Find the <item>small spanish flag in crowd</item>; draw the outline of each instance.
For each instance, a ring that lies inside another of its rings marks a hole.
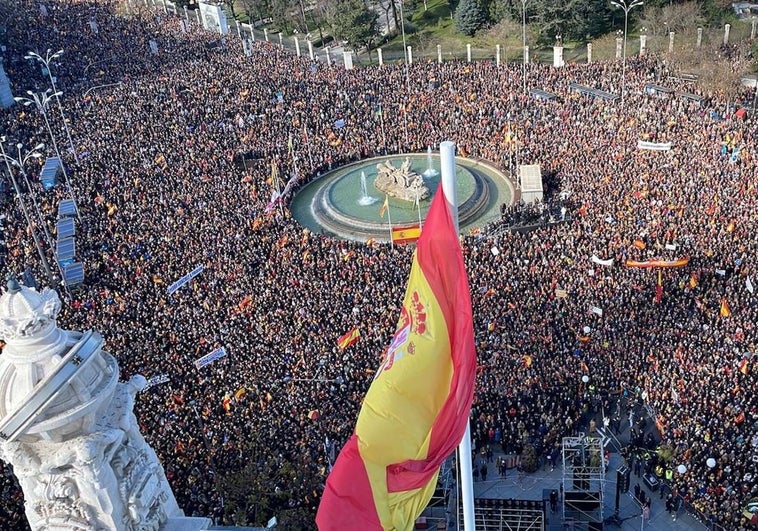
[[[636,249],[644,250],[646,247],[646,245],[644,241],[640,239],[635,239],[633,243],[634,247],[638,248]]]
[[[533,358],[529,355],[524,355],[523,357],[523,361],[524,365],[526,368],[530,368],[533,362]]]
[[[723,317],[729,317],[731,314],[731,310],[729,305],[726,299],[722,297],[721,301],[720,310],[720,315]]]
[[[231,406],[231,399],[229,395],[225,395],[222,402],[222,406],[227,413],[230,412]]]
[[[379,212],[380,217],[383,218],[388,208],[388,197],[386,194],[385,199],[385,200],[382,205]]]
[[[688,284],[691,289],[693,289],[698,286],[698,282],[696,277],[694,273],[691,273],[690,279]]]
[[[392,227],[392,239],[393,243],[400,244],[415,242],[420,238],[421,232],[421,228],[419,224],[403,227]]]
[[[747,375],[749,370],[749,363],[747,359],[742,359],[742,360],[739,365],[739,370],[743,375]]]
[[[239,401],[245,397],[246,391],[245,387],[241,387],[235,392],[234,396],[235,400]]]
[[[660,303],[663,297],[662,274],[660,268],[658,271],[658,280],[656,285],[655,292],[654,303]]]
[[[357,342],[361,336],[359,329],[355,327],[346,333],[341,336],[338,340],[338,345],[341,351]]]

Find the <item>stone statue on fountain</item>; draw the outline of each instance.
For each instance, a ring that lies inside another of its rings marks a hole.
[[[394,167],[390,161],[385,161],[381,163],[377,164],[377,176],[374,182],[375,187],[379,190],[390,196],[407,201],[413,201],[425,199],[430,195],[429,189],[424,182],[423,177],[412,169],[410,160],[407,156],[399,168]]]

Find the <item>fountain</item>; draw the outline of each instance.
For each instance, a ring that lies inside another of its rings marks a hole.
[[[427,168],[422,175],[427,178],[431,178],[436,177],[440,173],[435,169],[433,168],[432,161],[432,149],[429,145],[427,152]]]
[[[362,206],[368,206],[376,202],[377,199],[369,195],[367,189],[367,182],[365,172],[361,171],[360,175],[361,185],[361,196],[358,200],[358,204]]]
[[[370,238],[385,242],[388,234],[389,220],[379,207],[385,193],[389,196],[392,226],[408,226],[422,220],[430,204],[431,196],[439,184],[439,177],[425,178],[421,176],[427,167],[426,153],[389,155],[362,160],[334,169],[300,189],[294,197],[290,207],[294,218],[304,227],[315,233],[326,234],[353,241],[365,241]],[[515,195],[513,186],[501,171],[484,161],[472,161],[460,156],[456,161],[456,188],[459,201],[459,218],[462,231],[482,226],[499,217],[500,204],[511,204]],[[410,195],[393,195],[376,183],[387,169],[397,180],[421,185],[428,190],[428,197],[421,192],[418,208],[415,199],[415,191]],[[374,202],[373,206],[366,206],[368,200]]]

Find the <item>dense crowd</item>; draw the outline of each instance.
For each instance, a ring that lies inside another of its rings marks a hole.
[[[452,138],[463,154],[510,168],[516,149],[521,162],[540,164],[548,185],[546,206],[503,206],[501,219],[461,239],[473,297],[478,363],[472,434],[476,448],[498,444],[509,454],[531,445],[539,455],[554,457],[559,441],[624,405],[644,404],[654,415],[656,438],[669,452],[667,466],[687,465],[668,482],[683,500],[729,530],[749,529],[741,505],[757,495],[758,415],[756,400],[756,225],[755,121],[732,117],[723,95],[692,84],[685,91],[710,96],[710,104],[644,95],[645,83],[667,84],[667,62],[656,56],[628,58],[625,105],[569,94],[570,82],[619,93],[622,65],[610,62],[564,66],[528,65],[528,85],[560,95],[561,101],[537,101],[522,93],[521,66],[484,62],[412,63],[407,71],[399,64],[353,70],[296,57],[273,43],[255,42],[248,57],[235,35],[220,39],[159,10],[133,6],[130,14],[115,2],[50,1],[43,13],[35,3],[23,2],[22,24],[10,25],[4,65],[16,93],[47,88],[47,76],[23,57],[29,49],[66,51],[53,66],[78,160],[64,154],[82,219],[77,222],[77,259],[85,264],[86,282],[66,295],[60,325],[66,329],[101,329],[125,379],[136,373],[170,378],[140,394],[136,411],[143,433],[161,458],[179,503],[188,515],[210,515],[220,523],[262,523],[276,513],[282,522],[312,522],[332,455],[351,434],[361,401],[395,326],[411,260],[411,247],[343,241],[303,229],[285,209],[266,212],[273,190],[272,163],[283,177],[293,175],[290,137],[300,185],[341,164],[377,154],[420,151]],[[19,273],[29,266],[40,285],[48,284],[13,195],[5,194],[3,203],[6,270]],[[49,141],[40,114],[18,106],[0,112],[0,133],[27,146]],[[8,469],[0,469],[0,518],[23,529],[22,497]],[[34,185],[47,225],[53,229],[65,186],[46,191]],[[674,260],[690,257],[685,267],[656,270],[624,266],[626,261]],[[229,355],[198,371],[192,362],[222,345]],[[205,271],[171,296],[165,289],[199,264]],[[362,339],[342,352],[336,339],[356,325]],[[65,134],[61,117],[51,110],[49,119],[63,151]],[[637,141],[673,144],[671,151],[639,150]],[[33,159],[27,169],[33,177],[40,170]],[[149,40],[157,42],[158,54],[150,54]]]

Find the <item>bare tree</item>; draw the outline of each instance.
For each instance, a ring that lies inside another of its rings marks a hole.
[[[670,4],[662,7],[650,6],[645,5],[640,26],[647,28],[648,32],[654,36],[664,36],[673,31],[677,34],[691,34],[695,32],[697,28],[702,25],[705,21],[701,5],[697,2],[691,0],[690,2],[678,3],[674,5]]]
[[[675,49],[674,53],[670,54],[668,62],[670,71],[679,77],[683,74],[694,74],[697,78],[697,83],[703,92],[718,102],[723,102],[727,110],[739,93],[743,90],[741,80],[749,71],[751,64],[746,54],[737,49],[722,47],[720,42],[706,42],[699,47],[693,45]]]

